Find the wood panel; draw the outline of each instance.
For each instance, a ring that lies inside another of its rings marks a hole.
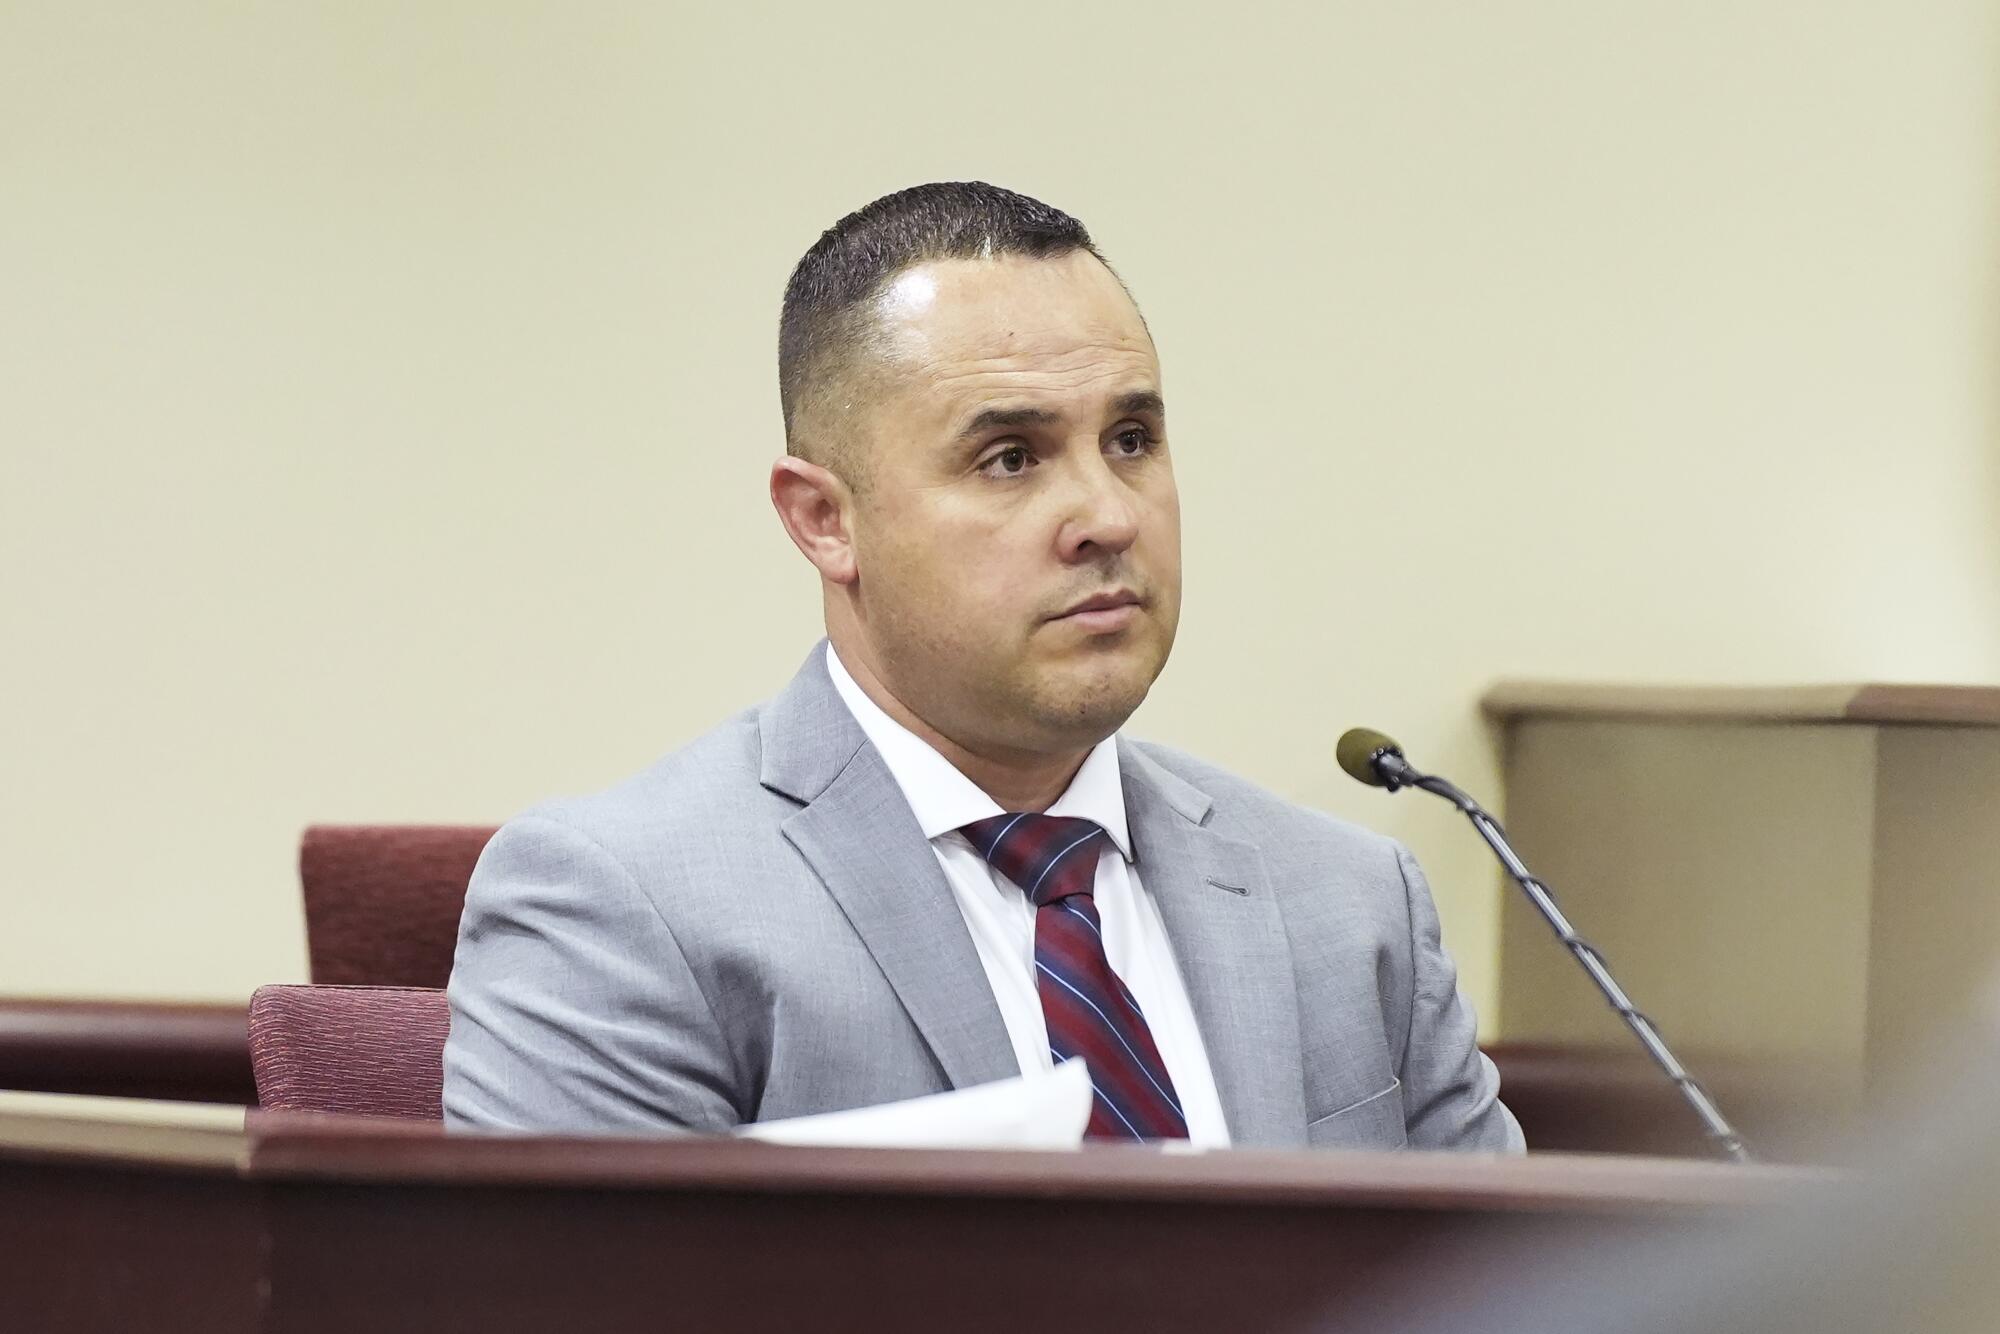
[[[1607,1239],[1688,1237],[1722,1219],[1746,1218],[1834,1179],[1829,1174],[1658,1160],[1229,1152],[1193,1155],[1104,1146],[1063,1154],[800,1149],[736,1141],[449,1136],[320,1121],[303,1128],[275,1113],[239,1135],[0,1118],[0,1248],[15,1277],[0,1286],[0,1328],[282,1334],[591,1329],[962,1331],[1289,1330],[1331,1313],[1365,1311],[1408,1272],[1438,1292],[1459,1281],[1440,1258],[1487,1238],[1549,1254]],[[1034,1247],[1059,1250],[1070,1262],[1034,1264]]]
[[[1811,1071],[1833,1122],[1880,1116],[1924,1053],[1970,1021],[1979,995],[2000,976],[2000,690],[1984,687],[1853,686],[1760,690],[1695,690],[1511,682],[1489,695],[1488,709],[1505,723],[1506,823],[1529,863],[1551,883],[1577,930],[1603,949],[1620,979],[1694,1069],[1764,1062],[1791,1082]],[[1509,887],[1503,900],[1500,1033],[1507,1043],[1621,1042],[1624,1030],[1561,952],[1538,917]],[[1798,1127],[1809,1143],[1829,1126]]]
[[[1670,721],[1719,720],[1758,722],[1924,723],[2000,727],[2000,687],[1882,683],[1842,683],[1759,686],[1704,686],[1505,680],[1491,686],[1481,700],[1486,716],[1503,723],[1529,718],[1614,718]]]

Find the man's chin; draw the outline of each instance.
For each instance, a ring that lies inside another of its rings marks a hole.
[[[1144,701],[1156,672],[1139,666],[1126,670],[1107,670],[1109,664],[1094,664],[1096,669],[1064,673],[1060,679],[1043,682],[1043,689],[1036,691],[1037,713],[1045,726],[1064,735],[1072,745],[1090,746],[1117,731]]]

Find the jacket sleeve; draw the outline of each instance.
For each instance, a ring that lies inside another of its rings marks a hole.
[[[1519,1125],[1499,1099],[1499,1076],[1493,1064],[1478,1048],[1476,1017],[1458,989],[1454,963],[1442,948],[1440,924],[1427,882],[1413,857],[1399,845],[1397,852],[1408,903],[1413,966],[1410,1026],[1399,1075],[1403,1085],[1406,1128],[1409,1146],[1414,1149],[1463,1149],[1518,1153],[1526,1147]]]
[[[530,814],[505,824],[483,853],[470,883],[448,993],[452,1019],[444,1060],[444,1119],[453,1128],[500,1128],[547,1132],[720,1131],[743,1122],[729,1045],[669,924],[622,864],[582,830],[558,819]]]

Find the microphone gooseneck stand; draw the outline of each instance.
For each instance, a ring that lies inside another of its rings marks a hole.
[[[1722,1152],[1737,1162],[1753,1162],[1752,1154],[1704,1088],[1680,1064],[1650,1018],[1636,1008],[1610,972],[1600,952],[1576,932],[1558,906],[1549,887],[1531,872],[1510,844],[1500,823],[1471,797],[1446,779],[1416,770],[1392,744],[1376,750],[1369,758],[1384,787],[1392,792],[1409,785],[1445,799],[1465,814],[1506,870],[1653,1059],[1684,1096]]]

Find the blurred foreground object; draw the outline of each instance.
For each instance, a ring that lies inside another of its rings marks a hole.
[[[1712,1229],[1665,1240],[1622,1239],[1551,1253],[1526,1238],[1488,1238],[1453,1257],[1466,1281],[1453,1290],[1415,1288],[1385,1276],[1376,1303],[1349,1303],[1301,1329],[1378,1334],[1544,1334],[1984,1334],[2000,1328],[2000,991],[1991,991],[1950,1046],[1933,1053],[1918,1107],[1904,1107],[1855,1175],[1809,1192],[1782,1213],[1753,1221],[1719,1219]]]

